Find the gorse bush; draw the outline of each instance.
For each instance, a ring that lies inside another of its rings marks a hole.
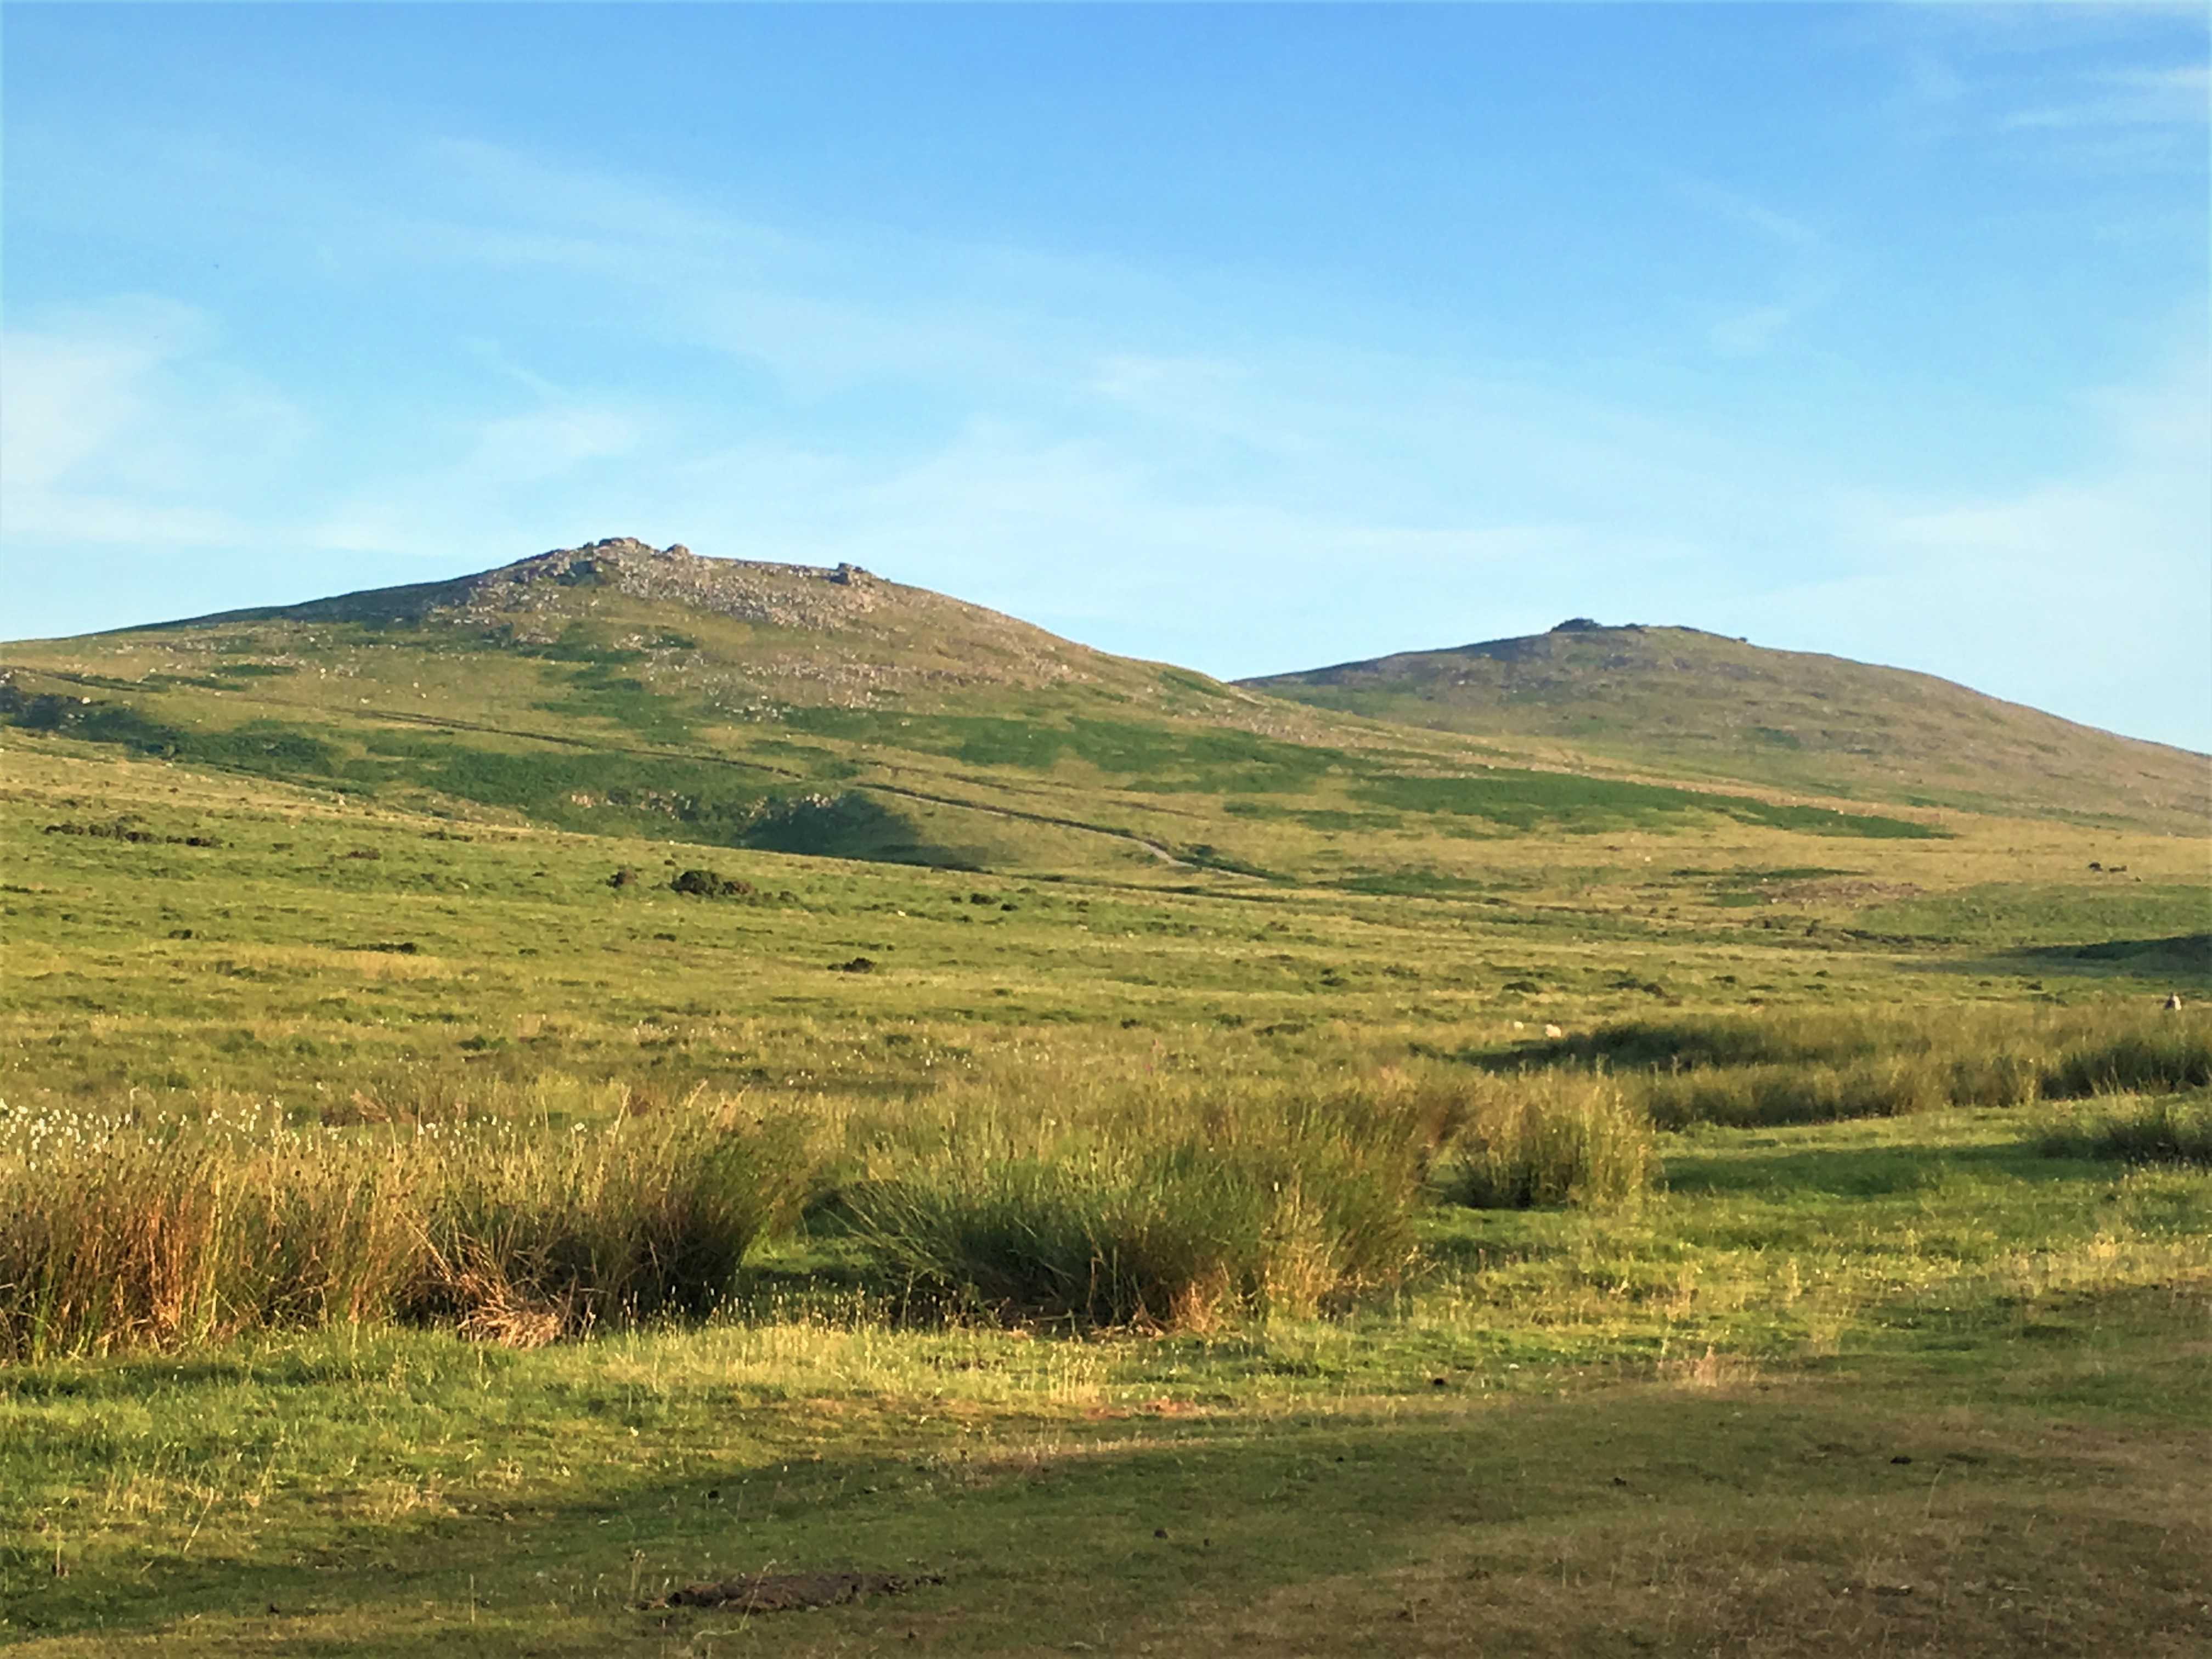
[[[803,1170],[793,1132],[700,1111],[682,1118],[620,1119],[603,1127],[560,1132],[511,1126],[419,1126],[396,1132],[294,1131],[270,1122],[43,1117],[0,1122],[0,1358],[20,1358],[188,1346],[259,1328],[394,1320],[453,1324],[469,1334],[525,1345],[613,1322],[704,1310],[726,1291],[748,1245],[798,1198]]]

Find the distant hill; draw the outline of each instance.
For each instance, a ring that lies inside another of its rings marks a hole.
[[[1249,679],[1239,684],[1311,706],[1434,730],[1488,736],[1541,737],[1685,778],[1735,781],[1870,800],[2203,829],[2212,801],[2212,760],[2191,751],[2114,735],[1987,696],[1929,675],[1819,654],[1776,650],[1684,627],[1604,626],[1577,618],[1547,633]]]
[[[1304,741],[1341,721],[1177,669],[1100,653],[997,612],[844,566],[829,568],[713,558],[619,537],[530,557],[474,575],[7,647],[0,720],[192,762],[389,797],[412,806],[489,807],[568,827],[939,864],[1081,860],[1101,838],[1148,860],[1145,834],[1099,811],[1096,787],[1132,780],[1172,793],[1282,769],[1309,775],[1328,763]]]
[[[1469,715],[1474,735],[1365,720],[1358,685],[1249,688],[1096,651],[994,611],[859,570],[742,562],[617,538],[532,556],[471,576],[0,649],[0,721],[20,731],[451,816],[768,850],[972,868],[1183,870],[1194,878],[1480,888],[1491,842],[1650,830],[1692,836],[1923,839],[1947,833],[1928,813],[1837,809],[1830,774],[1768,764],[1745,789],[1689,742],[1671,749],[1587,720],[1563,745],[1540,721],[1519,728]],[[1888,799],[1969,799],[1942,775],[1966,727],[1936,720],[1922,739],[1930,777],[1900,771]],[[1778,714],[1758,754],[1819,758],[1820,740],[1784,732]],[[1478,647],[1464,660],[1510,667],[1529,651]],[[2170,790],[2131,800],[2136,813],[2174,817]],[[2112,753],[2171,754],[2087,733]],[[1787,854],[1776,868],[1832,862]],[[1401,694],[1389,714],[1427,708]]]

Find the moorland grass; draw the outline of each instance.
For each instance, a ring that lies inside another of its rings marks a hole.
[[[2212,1084],[2212,1012],[2124,1005],[2063,1008],[1882,1007],[1861,1005],[1844,1009],[1784,1010],[1614,1022],[1581,1034],[1475,1057],[1492,1069],[1555,1067],[1606,1073],[1663,1129],[1705,1121],[1742,1127],[1905,1115],[1952,1106],[2009,1106],[2106,1094],[2173,1092]]]
[[[396,1122],[372,1096],[357,1097],[358,1127],[294,1126],[279,1109],[238,1103],[199,1119],[37,1109],[0,1113],[0,1358],[187,1347],[252,1329],[342,1323],[439,1325],[515,1346],[659,1318],[700,1319],[722,1308],[755,1242],[796,1224],[858,1249],[879,1304],[1012,1322],[1200,1330],[1343,1309],[1399,1282],[1414,1261],[1417,1218],[1432,1194],[1468,1205],[1612,1204],[1640,1194],[1654,1170],[1649,1129],[1604,1085],[1401,1076],[1316,1094],[1279,1081],[1091,1078],[1043,1064],[1000,1078],[961,1078],[893,1109],[849,1097],[818,1097],[811,1116],[756,1117],[741,1101],[699,1097],[662,1109],[625,1090],[620,1115],[594,1119],[452,1113]]]
[[[2039,1145],[2046,1154],[2054,1157],[2105,1159],[2133,1164],[2174,1164],[2212,1166],[2212,1096],[2201,1092],[2191,1097],[2106,1100],[2053,1120],[2044,1131]]]
[[[512,1123],[418,1124],[381,1130],[295,1129],[273,1113],[191,1120],[0,1111],[0,1361],[207,1345],[247,1330],[396,1323],[447,1325],[465,1334],[520,1346],[671,1314],[703,1315],[726,1295],[750,1244],[800,1199],[804,1167],[790,1133],[702,1103],[685,1114],[553,1128]]]
[[[671,617],[602,588],[558,642],[245,622],[53,647],[52,728],[5,737],[0,1091],[44,1130],[0,1155],[13,1352],[0,1366],[0,1639],[40,1653],[668,1653],[1056,1650],[1365,1653],[1467,1646],[1557,1656],[1621,1650],[2180,1653],[2201,1645],[2206,1426],[2207,1171],[2161,1150],[2197,1109],[2096,1093],[2069,1115],[2126,1127],[2049,1148],[2045,1097],[2188,1076],[2202,1028],[2156,1006],[2208,991],[2201,839],[1950,813],[1886,819],[1576,775],[1577,756],[1309,721],[1171,672],[1098,659],[1059,690],[976,683],[983,653],[808,636],[804,674],[770,672],[749,623]],[[684,1618],[635,1606],[673,1584],[769,1564],[944,1570],[926,1595],[779,1621]],[[746,842],[711,863],[757,892],[678,893],[685,839]],[[867,683],[872,708],[843,735],[788,708]],[[1002,629],[989,659],[1054,678],[1049,650]],[[109,1139],[97,1158],[52,1144],[67,1126]],[[838,816],[860,787],[886,817]]]
[[[866,1308],[619,1331],[522,1352],[398,1328],[254,1334],[192,1354],[61,1360],[0,1371],[0,1638],[34,1655],[480,1651],[590,1655],[907,1650],[995,1653],[1065,1649],[1279,1654],[1449,1650],[1480,1628],[1487,1650],[1547,1659],[1605,1650],[1821,1652],[1913,1639],[1941,1654],[2191,1652],[2204,1632],[2192,1567],[2211,1540],[2195,1477],[2212,1434],[2204,1173],[2040,1156],[2019,1113],[1993,1110],[1667,1139],[1669,1188],[1633,1211],[1431,1209],[1421,1223],[1430,1267],[1395,1297],[1333,1318],[1162,1335],[1012,1332],[970,1321],[890,1326]],[[777,1565],[937,1571],[946,1582],[914,1595],[748,1621],[643,1606],[670,1587]]]
[[[1485,1079],[1462,1096],[1449,1141],[1440,1148],[1431,1169],[1431,1185],[1447,1200],[1474,1208],[1519,1208],[1560,1205],[1603,1210],[1639,1199],[1654,1180],[1659,1165],[1650,1115],[1610,1079],[1540,1073],[1510,1079]]]
[[[837,1191],[837,1210],[890,1273],[988,1316],[1200,1330],[1273,1316],[1308,1317],[1397,1282],[1411,1264],[1424,1168],[1461,1128],[1455,1103],[1401,1088],[1340,1086],[1328,1094],[1255,1079],[1232,1087],[1211,1079],[1141,1078],[1103,1085],[1048,1070],[995,1087],[968,1085],[878,1122],[858,1136],[860,1176]]]

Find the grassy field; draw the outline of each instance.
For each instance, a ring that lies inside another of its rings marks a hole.
[[[745,696],[882,669],[896,697],[780,702],[775,720],[715,725],[714,629],[672,643],[603,592],[590,638],[538,619],[481,661],[356,609],[264,625],[360,632],[319,661],[237,624],[112,641],[102,686],[79,656],[16,678],[0,763],[0,1642],[30,1654],[877,1652],[2185,1655],[2212,1648],[2212,880],[2203,838],[2157,828],[1681,789],[1665,777],[1352,722],[1310,726],[1178,670],[1082,662],[984,612],[961,650],[826,646]],[[691,1582],[849,1570],[929,1582],[809,1612],[668,1605]],[[778,782],[716,793],[679,775],[738,758]],[[998,662],[996,686],[944,688],[961,661]]]
[[[2045,1157],[2018,1113],[1948,1113],[1923,1119],[1668,1139],[1667,1191],[1631,1213],[1446,1212],[1425,1224],[1430,1267],[1391,1301],[1343,1318],[1183,1337],[1041,1335],[966,1325],[896,1328],[855,1306],[776,1310],[779,1256],[758,1263],[754,1307],[697,1329],[640,1332],[517,1352],[445,1334],[353,1328],[244,1340],[206,1352],[22,1366],[4,1373],[7,1638],[29,1653],[429,1651],[564,1653],[971,1651],[1835,1652],[1854,1644],[1948,1654],[2199,1652],[2212,1638],[2212,1243],[2205,1237],[2206,1175]],[[684,1583],[795,1565],[943,1574],[943,1584],[820,1612],[747,1616],[642,1606]]]

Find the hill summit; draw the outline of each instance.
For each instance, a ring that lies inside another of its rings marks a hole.
[[[2175,828],[2203,826],[2210,775],[2203,755],[2098,731],[1929,675],[1816,653],[1771,649],[1691,628],[1600,623],[1575,617],[1547,632],[1243,680],[1243,685],[1315,706],[1433,730],[1559,739],[1596,754],[1686,776],[1738,781],[1901,803],[2158,820]]]
[[[373,590],[293,605],[226,612],[181,624],[273,619],[343,621],[368,623],[417,623],[441,612],[463,622],[486,622],[522,611],[572,612],[563,591],[607,590],[644,602],[672,602],[743,620],[793,629],[835,629],[877,607],[886,587],[858,566],[817,567],[703,557],[678,543],[660,550],[635,538],[617,536],[574,548],[558,549],[461,578]]]
[[[725,691],[741,684],[779,701],[836,706],[984,684],[1031,689],[1122,678],[1123,660],[1086,648],[1018,620],[929,590],[884,580],[852,563],[823,567],[700,556],[679,543],[660,549],[632,537],[615,537],[543,553],[460,578],[365,591],[297,605],[236,611],[161,625],[166,631],[192,631],[244,623],[329,623],[532,649],[584,634],[619,635],[663,670],[720,671]]]

